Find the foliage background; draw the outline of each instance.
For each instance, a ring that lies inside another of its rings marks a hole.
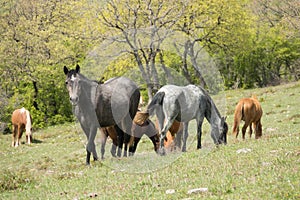
[[[300,27],[299,23],[300,3],[296,0],[281,1],[277,0],[244,0],[240,1],[230,0],[191,1],[152,0],[143,1],[131,0],[120,1],[60,0],[12,0],[6,1],[0,0],[0,113],[1,131],[6,130],[4,124],[9,123],[12,111],[23,106],[30,110],[33,116],[33,126],[37,129],[52,125],[73,121],[72,111],[64,84],[64,76],[62,69],[64,65],[71,67],[79,63],[88,77],[105,80],[113,76],[126,75],[137,81],[143,91],[143,97],[147,101],[160,86],[169,82],[171,76],[178,74],[186,79],[178,81],[178,84],[191,83],[207,87],[206,83],[203,78],[203,69],[208,70],[212,66],[193,62],[196,57],[195,45],[201,46],[203,51],[207,52],[220,72],[226,88],[253,88],[279,84],[283,82],[298,80],[300,71],[299,67],[300,57]],[[188,38],[182,43],[182,51],[177,53],[165,52],[160,49],[160,44],[175,32],[179,32]],[[107,63],[98,61],[95,57],[102,59],[103,53],[102,49],[95,50],[103,45],[103,40],[125,45],[126,51],[114,55],[115,50],[108,51],[109,55],[115,56],[112,62]],[[139,31],[148,29],[150,33],[149,40],[144,38]],[[167,30],[162,37],[160,30]]]

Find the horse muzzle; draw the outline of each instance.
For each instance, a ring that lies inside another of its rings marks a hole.
[[[78,96],[74,97],[70,97],[70,99],[69,99],[72,105],[72,106],[76,106],[77,105],[79,100]]]

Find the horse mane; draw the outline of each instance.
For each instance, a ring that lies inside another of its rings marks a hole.
[[[205,118],[210,122],[211,122],[212,112],[212,108],[214,108],[216,114],[220,119],[221,117],[221,115],[215,104],[210,96],[208,92],[201,87],[199,85],[199,88],[204,95],[205,95],[206,103],[209,109],[206,110],[205,114]]]
[[[31,118],[30,114],[28,110],[25,110],[26,114],[26,132],[28,132],[31,128],[32,125]]]

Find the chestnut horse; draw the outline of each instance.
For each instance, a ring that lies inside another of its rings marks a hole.
[[[249,135],[251,139],[252,131],[252,124],[255,131],[255,138],[257,139],[261,137],[262,135],[262,130],[261,119],[263,112],[260,104],[258,100],[257,99],[252,97],[253,98],[244,98],[239,101],[235,109],[234,118],[233,133],[236,137],[237,139],[239,132],[239,126],[241,119],[245,122],[243,127],[242,130],[242,138],[245,139],[245,135],[247,127],[249,126],[250,128]]]
[[[165,146],[166,150],[171,152],[177,150],[177,149],[181,149],[181,143],[183,131],[183,123],[179,122],[175,120],[170,128],[167,133],[166,136],[164,143],[164,148]],[[157,120],[156,123],[156,128],[159,129],[159,125]]]
[[[32,119],[30,114],[28,110],[26,110],[23,106],[23,108],[15,110],[12,115],[13,134],[12,135],[12,146],[14,146],[16,147],[20,145],[20,140],[25,128],[26,134],[26,141],[30,144],[32,140],[32,134],[31,136],[32,126]]]

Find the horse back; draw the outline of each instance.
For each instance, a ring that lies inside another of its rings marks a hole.
[[[201,91],[199,87],[192,85],[184,86],[166,85],[159,90],[159,92],[164,92],[165,96],[163,100],[162,107],[165,113],[168,113],[168,115],[176,115],[176,120],[181,122],[188,121],[189,121],[197,117],[197,114],[201,111],[200,109],[200,105],[204,102],[202,101],[206,101],[205,94]]]
[[[18,109],[14,111],[12,115],[12,124],[15,125],[25,125],[26,123],[26,114],[25,110],[24,112],[20,109]]]
[[[244,98],[240,100],[237,106],[238,109],[243,109],[239,112],[242,112],[242,118],[244,121],[248,121],[253,122],[259,121],[262,115],[262,109],[260,104],[258,100],[254,98]]]
[[[129,114],[132,119],[133,119],[137,111],[140,98],[140,92],[138,86],[131,80],[125,77],[117,77],[113,78],[98,86],[96,94],[97,96],[96,105],[96,112],[100,126],[104,127],[109,126],[115,125],[119,121],[126,115]]]

